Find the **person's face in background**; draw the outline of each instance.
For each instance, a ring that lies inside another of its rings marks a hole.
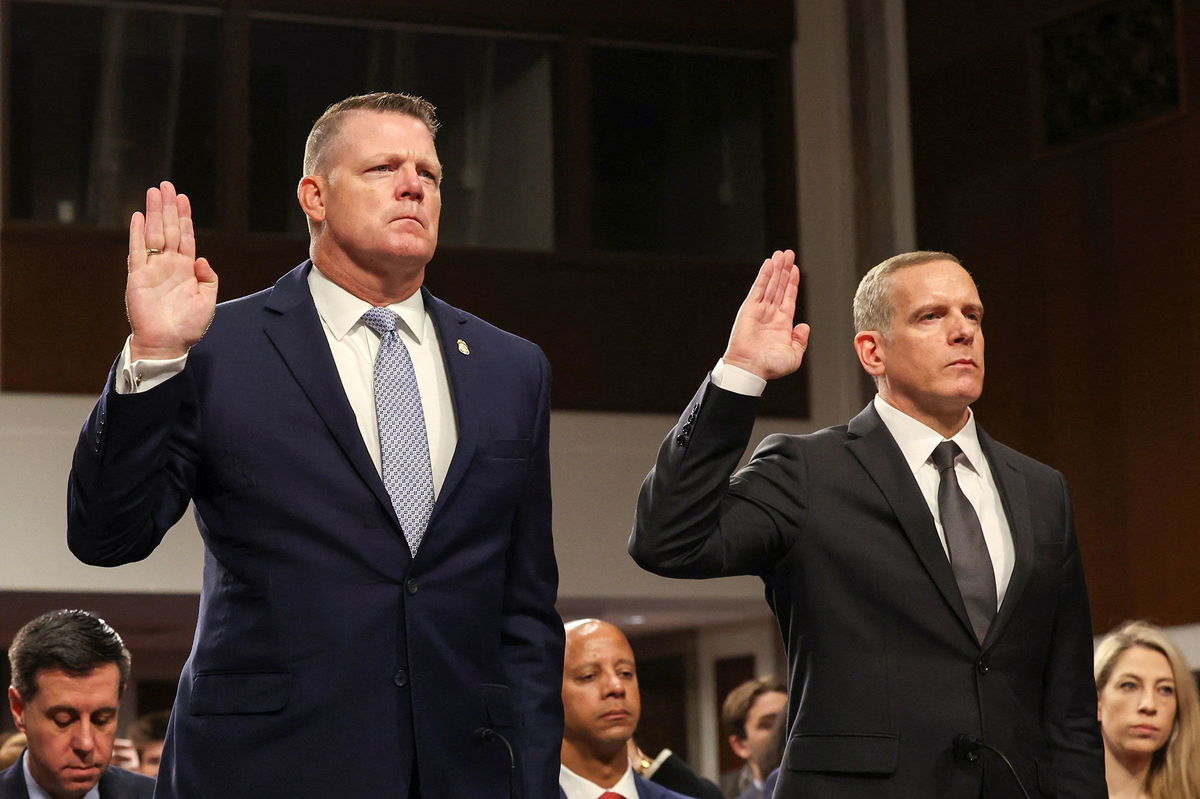
[[[1098,716],[1106,749],[1120,760],[1148,757],[1166,744],[1174,725],[1177,707],[1174,675],[1169,661],[1160,651],[1135,645],[1120,654],[1114,665],[1107,683],[1101,688],[1098,697]]]
[[[35,675],[38,689],[31,700],[25,701],[13,687],[9,688],[10,707],[16,726],[27,735],[27,756],[30,773],[41,787],[55,799],[78,799],[95,786],[110,762],[117,726],[120,672],[116,663],[105,663],[84,676],[74,676],[59,669],[45,669]]]
[[[140,764],[138,769],[139,773],[155,778],[157,778],[160,766],[164,741],[159,740],[148,742],[141,752]]]
[[[746,737],[731,736],[730,741],[731,747],[738,756],[748,761],[755,773],[757,779],[762,780],[778,765],[779,760],[774,731],[778,716],[786,712],[787,694],[776,691],[767,691],[755,698],[748,711],[745,725]]]
[[[614,626],[601,622],[591,622],[567,631],[562,694],[565,718],[564,740],[578,748],[592,751],[624,748],[636,729],[640,716],[640,695],[633,652],[625,636]]]

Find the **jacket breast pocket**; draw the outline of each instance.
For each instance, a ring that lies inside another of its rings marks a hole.
[[[882,733],[832,733],[828,734],[799,734],[791,738],[787,747],[787,768],[792,771],[857,774],[868,775],[889,775],[895,772],[898,764],[899,738],[898,734]]]
[[[193,679],[188,708],[189,714],[198,716],[235,714],[239,715],[272,713],[282,710],[287,703],[291,691],[292,674],[280,671],[259,672],[220,672],[199,674]]]
[[[527,459],[530,453],[531,445],[531,439],[495,439],[487,442],[484,448],[484,457],[495,459]]]

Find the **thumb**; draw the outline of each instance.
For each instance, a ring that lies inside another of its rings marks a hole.
[[[794,346],[798,346],[802,350],[806,350],[808,346],[810,337],[811,329],[807,323],[800,323],[794,327],[791,334],[791,338]]]
[[[217,275],[209,263],[206,258],[201,257],[196,260],[194,268],[194,273],[197,281],[203,284],[212,284],[214,287],[218,280]]]

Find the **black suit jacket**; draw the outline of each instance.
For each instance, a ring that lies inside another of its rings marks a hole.
[[[309,290],[309,262],[284,275],[271,290],[220,304],[206,337],[190,351],[185,371],[145,393],[116,395],[114,376],[87,422],[76,450],[69,486],[68,543],[87,564],[114,565],[146,558],[193,500],[206,551],[200,613],[192,652],[183,670],[158,775],[158,799],[260,799],[266,797],[404,797],[416,768],[423,786],[437,786],[438,799],[506,798],[512,780],[527,799],[554,795],[559,767],[563,626],[554,608],[558,580],[551,531],[548,364],[538,347],[423,293],[441,345],[458,431],[457,445],[418,554],[411,556],[392,504],[358,428]]]
[[[1003,603],[981,647],[974,634],[928,507],[899,449],[871,404],[847,425],[802,436],[774,435],[764,440],[747,466],[730,479],[751,433],[758,399],[726,392],[706,382],[663,446],[641,492],[630,552],[641,566],[662,575],[691,578],[754,574],[764,579],[767,601],[778,618],[790,661],[789,736],[776,796],[966,799],[1021,797],[1021,792],[1002,761],[987,751],[974,762],[955,755],[954,739],[960,733],[976,737],[1006,754],[1030,794],[1071,799],[1103,799],[1107,796],[1091,666],[1092,640],[1088,601],[1065,480],[1058,472],[994,441],[979,429],[980,441],[1000,490],[1015,545],[1015,565]]]
[[[115,767],[109,767],[101,777],[98,787],[101,799],[152,799],[156,782],[152,778]],[[12,766],[0,772],[0,799],[29,799],[22,766],[22,759],[18,759]]]

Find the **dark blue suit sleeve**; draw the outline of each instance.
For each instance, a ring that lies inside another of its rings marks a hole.
[[[68,545],[78,559],[90,565],[113,566],[143,560],[157,547],[168,529],[185,513],[195,480],[195,443],[198,437],[198,418],[188,370],[144,393],[123,395],[115,393],[116,368],[114,364],[104,392],[85,423],[74,453],[68,488]]]
[[[521,721],[522,737],[517,754],[524,797],[553,796],[558,780],[563,718],[561,695],[564,631],[555,607],[559,577],[553,549],[549,451],[549,365],[539,350],[539,384],[535,433],[524,491],[512,524],[503,606],[502,649],[506,674],[516,692],[516,709]]]

